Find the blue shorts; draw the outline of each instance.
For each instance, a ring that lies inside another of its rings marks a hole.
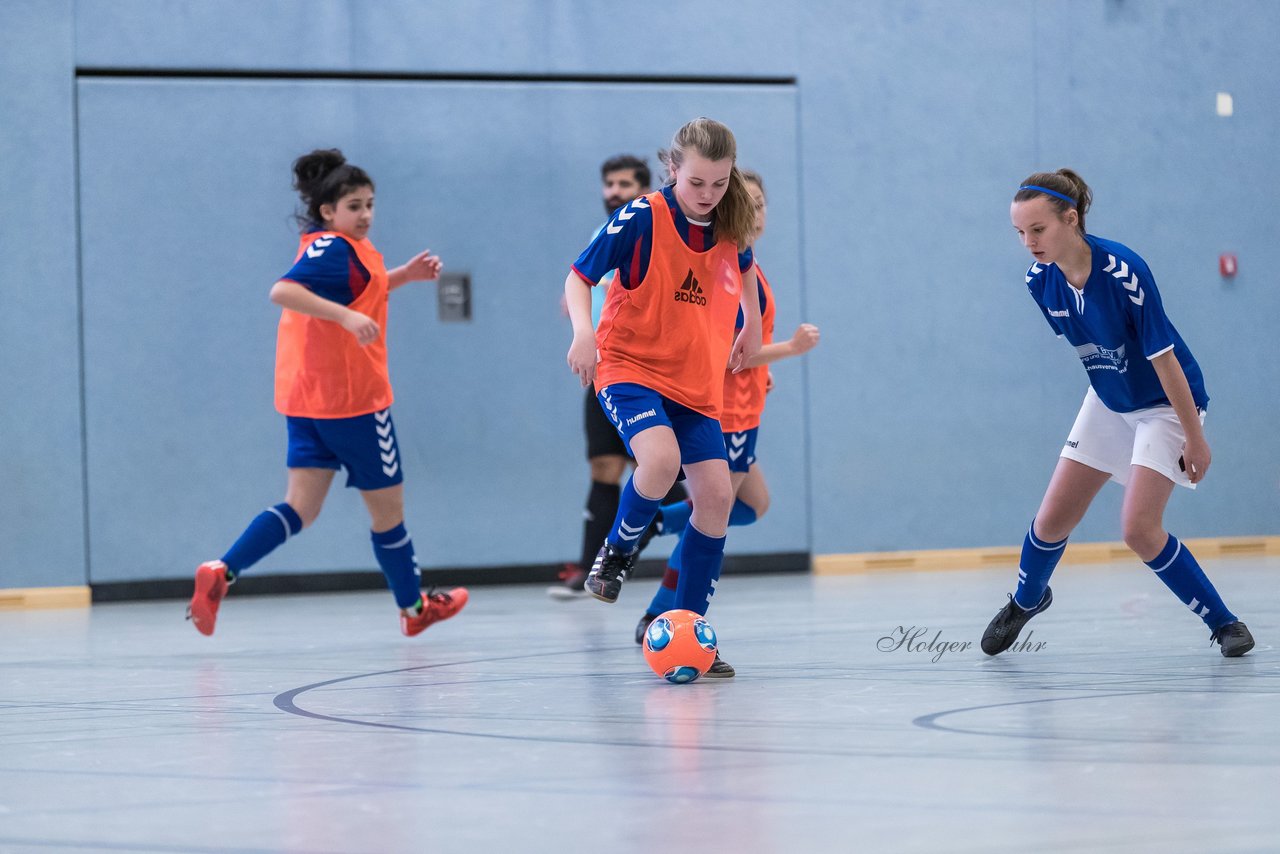
[[[350,418],[322,419],[287,416],[288,434],[287,467],[292,468],[320,468],[336,470],[345,467],[348,473],[347,486],[363,490],[374,490],[394,486],[403,482],[403,477],[393,423],[388,409],[379,412]]]
[[[718,421],[675,402],[642,385],[630,383],[617,383],[602,389],[597,396],[605,412],[626,444],[628,452],[632,454],[631,441],[634,436],[650,427],[663,426],[671,428],[675,434],[680,451],[682,466],[714,459],[727,460],[724,438]]]
[[[756,460],[755,448],[756,450],[758,427],[746,431],[734,433],[728,432],[723,433],[723,438],[728,458],[730,472],[747,472]]]

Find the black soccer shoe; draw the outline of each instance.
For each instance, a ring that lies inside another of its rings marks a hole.
[[[637,556],[645,550],[654,537],[658,535],[660,524],[662,518],[661,509],[652,521],[641,536],[637,543],[636,550]]]
[[[1024,624],[1037,614],[1047,609],[1052,603],[1052,589],[1047,587],[1039,604],[1028,610],[1023,609],[1013,601],[1013,595],[1009,597],[1010,601],[999,611],[989,624],[984,633],[981,642],[982,651],[989,656],[994,656],[1008,649],[1016,640]]]
[[[1244,623],[1237,620],[1223,625],[1213,632],[1211,636],[1211,645],[1215,642],[1220,644],[1221,654],[1225,657],[1239,657],[1250,651],[1255,645],[1254,639]]]
[[[735,672],[734,668],[722,659],[717,652],[714,662],[702,677],[708,679],[718,679],[731,678],[735,676]]]
[[[643,644],[645,635],[650,624],[656,619],[657,615],[645,612],[637,624],[635,631],[635,640],[637,644]]]
[[[597,554],[594,564],[584,584],[584,589],[597,599],[609,603],[616,602],[623,582],[628,578],[633,568],[637,555],[637,551],[625,552],[606,541]]]

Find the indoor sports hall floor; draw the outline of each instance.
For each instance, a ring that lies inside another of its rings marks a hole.
[[[1280,594],[1274,581],[1280,558],[1205,560],[1205,568],[1259,641],[1243,659],[1223,660],[1203,629],[1139,563],[1060,568],[1053,608],[1029,624],[1033,647],[989,660],[975,648],[982,629],[1004,599],[1013,570],[878,573],[839,577],[727,576],[711,614],[736,680],[669,686],[649,673],[631,635],[651,582],[633,581],[617,604],[550,602],[541,587],[475,588],[467,612],[413,640],[401,638],[385,593],[229,598],[213,639],[200,636],[182,620],[185,602],[110,604],[83,610],[0,612],[0,851],[609,852],[680,850],[747,852],[843,851],[1256,852],[1280,850]],[[919,639],[973,644],[943,652],[897,647],[898,628],[927,630]]]

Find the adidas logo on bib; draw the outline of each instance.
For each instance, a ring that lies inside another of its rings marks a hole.
[[[674,295],[675,301],[704,306],[708,304],[702,288],[690,269],[679,289]]]

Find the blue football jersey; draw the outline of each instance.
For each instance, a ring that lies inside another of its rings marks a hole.
[[[619,208],[573,264],[573,268],[583,280],[594,285],[614,271],[618,271],[614,283],[629,290],[642,282],[647,272],[652,245],[653,225],[652,209],[642,196]],[[677,231],[694,252],[708,251],[715,243],[713,226],[694,223],[687,219],[676,202],[673,188],[669,185],[662,189],[667,205],[671,211]],[[755,262],[749,246],[744,252],[739,253],[740,272],[749,271]]]
[[[370,281],[371,275],[360,262],[355,253],[345,239],[317,237],[302,253],[292,267],[281,279],[302,285],[317,295],[343,305],[349,305],[362,294]],[[317,227],[313,231],[322,230]]]
[[[616,271],[610,271],[598,281],[598,287],[592,287],[591,291],[592,301],[592,328],[598,328],[609,287],[612,283]],[[604,224],[600,225],[592,236],[592,242],[604,230],[611,220],[606,220]]]
[[[1071,287],[1057,265],[1034,263],[1025,276],[1028,289],[1054,332],[1064,337],[1075,349],[1099,398],[1112,411],[1127,412],[1170,403],[1150,360],[1172,349],[1185,374],[1196,406],[1204,410],[1209,400],[1199,365],[1165,313],[1155,280],[1143,259],[1126,246],[1087,234],[1085,239],[1092,251],[1092,270],[1082,290]]]

